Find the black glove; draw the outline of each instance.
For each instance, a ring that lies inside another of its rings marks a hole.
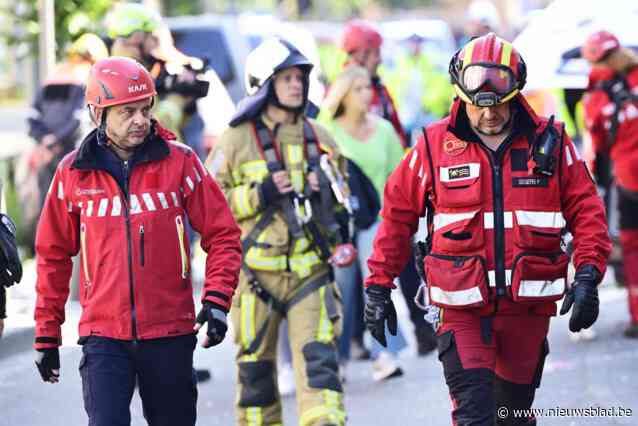
[[[0,213],[0,284],[8,287],[21,281],[22,275],[22,268],[17,248],[15,236],[16,232],[16,227],[9,217]]]
[[[260,200],[262,206],[268,206],[279,201],[282,197],[284,195],[280,193],[277,187],[274,182],[272,174],[268,174],[263,180],[259,186],[258,192]]]
[[[60,360],[58,348],[46,348],[44,349],[37,349],[37,353],[35,363],[44,382],[57,382],[59,378]],[[57,374],[51,370],[58,370]]]
[[[589,328],[597,319],[599,312],[599,302],[597,286],[602,278],[601,274],[593,265],[584,265],[576,272],[574,280],[564,299],[560,312],[561,315],[566,314],[570,309],[574,305],[569,323],[569,329],[573,332],[577,332],[583,329]]]
[[[395,308],[391,299],[391,289],[377,285],[370,285],[366,290],[367,297],[364,315],[366,326],[373,336],[382,346],[387,347],[385,332],[385,325],[386,321],[391,334],[396,336],[397,332],[397,316]]]
[[[226,318],[227,314],[225,310],[216,304],[209,302],[204,302],[202,307],[196,318],[196,322],[202,325],[207,322],[207,330],[208,342],[205,343],[204,347],[207,348],[217,345],[223,341],[228,328]]]

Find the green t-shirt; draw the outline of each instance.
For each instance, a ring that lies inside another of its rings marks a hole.
[[[385,184],[389,176],[403,158],[404,151],[399,138],[390,122],[379,117],[376,122],[376,128],[370,137],[365,141],[361,141],[352,137],[337,123],[333,121],[327,124],[342,154],[347,158],[354,162],[371,181],[377,192],[382,203]]]

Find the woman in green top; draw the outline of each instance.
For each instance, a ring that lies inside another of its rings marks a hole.
[[[404,153],[400,140],[391,123],[376,115],[368,112],[372,96],[370,77],[366,69],[361,67],[352,65],[345,68],[335,81],[322,107],[322,120],[329,128],[342,154],[356,165],[372,184],[381,202],[386,180],[403,157]],[[400,329],[396,336],[390,336],[387,352],[377,342],[373,340],[372,352],[375,362],[373,366],[373,377],[376,381],[402,375],[402,371],[396,361],[396,354],[407,345]],[[347,314],[353,314],[351,301],[356,297],[356,271],[353,267],[335,271],[337,280],[343,288],[345,313],[344,324],[344,337],[349,344],[351,324]],[[369,274],[367,260],[372,251],[372,244],[380,221],[379,217],[367,229],[357,229],[356,243],[358,251],[359,264],[364,280]]]

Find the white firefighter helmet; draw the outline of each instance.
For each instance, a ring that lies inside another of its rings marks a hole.
[[[271,88],[272,77],[278,72],[291,67],[300,67],[304,74],[304,105],[298,109],[302,112],[307,102],[309,86],[309,76],[313,63],[288,41],[278,38],[271,38],[264,41],[248,55],[245,70],[245,88],[248,96],[240,101],[237,112],[229,124],[235,126],[245,120],[253,118],[260,112],[269,100],[270,95],[274,97],[271,101],[278,102]]]

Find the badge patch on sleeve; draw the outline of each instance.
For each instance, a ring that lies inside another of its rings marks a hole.
[[[532,177],[512,177],[512,187],[548,187],[548,178],[546,177],[530,176]]]

